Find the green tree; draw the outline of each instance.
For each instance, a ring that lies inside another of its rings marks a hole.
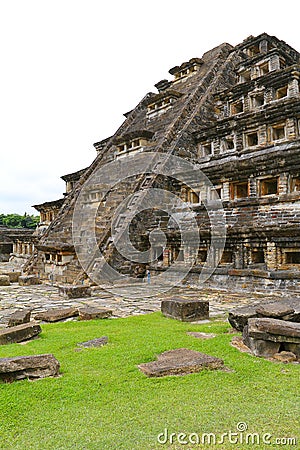
[[[34,229],[37,225],[38,224],[40,219],[39,216],[29,215],[25,212],[24,215],[14,214],[0,214],[0,225],[2,225],[11,228],[25,228]]]

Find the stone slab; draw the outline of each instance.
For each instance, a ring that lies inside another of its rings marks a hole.
[[[209,301],[195,300],[174,298],[170,299],[162,300],[161,305],[161,311],[164,316],[170,318],[176,319],[181,321],[190,322],[201,320],[209,318]]]
[[[28,286],[41,284],[41,282],[39,278],[37,276],[33,275],[28,275],[24,276],[20,276],[18,280],[20,286]]]
[[[277,319],[269,318],[253,318],[248,320],[248,333],[250,337],[257,339],[261,339],[269,341],[278,342],[283,342],[300,343],[300,324],[292,322]]]
[[[10,279],[8,275],[0,275],[0,286],[9,286],[10,284]]]
[[[292,299],[285,299],[277,301],[269,301],[263,302],[259,305],[253,305],[235,308],[234,310],[229,311],[228,320],[232,327],[242,332],[244,327],[248,324],[248,319],[258,317],[265,316],[265,313],[269,315],[266,317],[275,317],[275,314],[283,314],[280,318],[284,320],[295,322],[300,322],[300,303],[299,299],[294,298]],[[289,314],[285,314],[288,310]]]
[[[89,286],[81,285],[62,285],[58,287],[59,289],[59,295],[69,298],[81,298],[90,297],[91,295],[91,289]]]
[[[4,345],[8,344],[21,342],[32,338],[38,335],[42,331],[40,325],[34,322],[30,322],[16,326],[3,329],[0,330],[0,345]]]
[[[195,332],[187,332],[187,334],[196,338],[201,339],[211,339],[217,336],[213,333]]]
[[[17,310],[10,316],[8,324],[8,327],[11,327],[19,325],[26,323],[29,323],[30,321],[32,309],[28,308],[25,308],[21,310]]]
[[[42,312],[39,313],[35,315],[35,320],[40,320],[46,322],[55,322],[78,316],[79,313],[78,308],[72,307],[68,308],[51,308],[46,311]]]
[[[21,277],[21,272],[19,271],[8,271],[6,272],[1,272],[1,275],[5,275],[9,276],[10,282],[11,283],[13,283],[18,282],[20,275]]]
[[[244,328],[247,324],[248,323],[248,319],[253,318],[258,316],[255,306],[246,306],[244,307],[236,308],[235,310],[229,311],[228,320],[231,326],[237,330],[242,332]]]
[[[41,355],[23,356],[8,358],[0,358],[0,380],[6,382],[10,382],[23,379],[32,379],[43,378],[51,376],[58,376],[60,365],[56,358],[51,354],[43,354]]]
[[[86,348],[99,347],[106,345],[108,342],[108,337],[104,336],[100,338],[96,338],[85,342],[79,343],[77,344],[78,346]]]
[[[279,302],[280,303],[266,304],[260,305],[260,306],[256,308],[256,313],[260,316],[271,318],[277,318],[281,319],[286,320],[295,312],[294,308],[292,308],[285,304],[283,304]]]
[[[192,350],[183,348],[167,351],[161,354],[157,357],[157,361],[141,364],[137,367],[148,377],[159,377],[171,375],[182,375],[199,372],[205,369],[215,370],[216,369],[224,369],[224,364],[222,360],[218,358]]]
[[[91,307],[87,306],[79,309],[79,320],[83,320],[104,319],[112,316],[112,310],[105,308],[101,308]]]

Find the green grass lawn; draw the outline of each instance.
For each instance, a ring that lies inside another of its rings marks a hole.
[[[218,442],[222,433],[236,432],[238,422],[245,422],[249,429],[237,439],[243,439],[247,433],[271,434],[270,443],[276,438],[293,437],[300,443],[299,428],[299,365],[274,363],[242,353],[229,345],[233,334],[228,334],[229,324],[219,321],[212,321],[206,324],[188,324],[165,318],[159,313],[126,318],[81,322],[72,322],[42,325],[42,333],[39,338],[24,345],[14,344],[0,347],[0,357],[48,353],[52,353],[61,362],[61,376],[57,378],[48,378],[32,382],[26,380],[7,384],[0,384],[0,411],[1,417],[0,448],[6,450],[54,449],[121,450],[214,448],[222,449],[265,448],[297,448],[297,445],[253,444],[230,443],[225,439],[225,443],[196,445],[196,434],[201,438],[204,433],[215,433]],[[209,371],[183,376],[172,376],[160,378],[148,378],[136,368],[139,363],[152,361],[160,352],[181,347],[197,350],[223,359],[232,372]],[[105,347],[78,350],[76,343],[107,335],[110,341]],[[209,340],[200,340],[186,334],[186,331],[216,332],[217,337]],[[160,444],[156,437],[168,429],[168,443]],[[185,433],[188,437],[180,436],[179,441],[192,440],[189,444],[179,444],[177,433]],[[169,437],[169,433],[176,433],[176,438]]]

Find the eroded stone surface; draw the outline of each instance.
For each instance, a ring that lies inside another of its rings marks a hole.
[[[211,370],[224,368],[224,364],[222,360],[218,358],[195,351],[183,348],[167,351],[157,357],[157,361],[141,364],[137,367],[148,377],[159,377],[171,375],[183,375],[198,372],[205,369],[209,369]]]
[[[216,334],[212,333],[198,332],[187,332],[187,334],[199,339],[210,339],[216,337]]]
[[[97,338],[84,342],[76,344],[81,347],[87,348],[96,347],[100,347],[106,345],[108,342],[108,337],[104,336],[100,338]]]
[[[284,318],[284,320],[288,320],[288,317],[294,313],[295,312],[294,308],[292,308],[287,305],[280,303],[277,304],[275,303],[271,304],[268,304],[262,305],[256,308],[256,312],[257,314],[265,317],[274,318]]]
[[[69,308],[52,308],[46,311],[42,312],[39,313],[35,315],[35,319],[47,322],[55,322],[78,316],[79,312],[78,313],[78,308],[71,307]]]
[[[243,334],[243,342],[251,351],[255,356],[266,357],[274,357],[275,354],[280,354],[284,352],[294,353],[296,359],[300,360],[299,356],[300,352],[300,324],[272,318],[252,318],[248,320],[248,325],[244,327]]]
[[[70,298],[79,298],[90,297],[91,295],[91,289],[89,286],[81,285],[62,285],[60,286],[59,287],[59,294],[65,297]]]
[[[18,282],[20,275],[21,277],[21,272],[19,271],[1,271],[1,275],[5,275],[9,276],[10,282],[11,283],[13,283]]]
[[[162,300],[161,305],[161,311],[164,316],[182,321],[189,322],[201,320],[209,318],[209,302],[207,301],[177,298],[172,298],[174,299]]]
[[[262,302],[258,305],[256,304],[239,307],[233,310],[229,311],[228,320],[232,327],[240,331],[243,331],[243,328],[248,324],[248,319],[262,316],[266,317],[275,318],[279,318],[293,322],[300,322],[300,302],[298,298],[282,299],[277,301],[271,300],[267,300]]]
[[[57,359],[51,354],[43,354],[41,355],[23,356],[8,358],[0,358],[0,379],[5,382],[10,382],[27,378],[32,379],[43,378],[51,376],[58,376],[60,365]]]
[[[11,327],[19,325],[30,322],[31,314],[32,309],[26,308],[25,308],[21,310],[16,310],[11,316],[8,323],[8,327]]]
[[[25,276],[19,276],[18,280],[20,286],[28,286],[41,284],[41,282],[39,278],[34,275],[27,275]]]
[[[253,318],[248,320],[248,333],[250,337],[257,339],[262,339],[275,342],[283,342],[300,343],[300,324],[298,323],[290,322],[277,319],[267,318]]]
[[[32,338],[42,332],[40,325],[36,323],[32,322],[31,323],[27,323],[16,326],[3,329],[0,330],[0,345],[2,345],[21,342]]]
[[[79,311],[79,319],[82,320],[103,319],[108,318],[112,316],[112,310],[105,308],[86,307],[84,308],[80,308]]]
[[[10,279],[8,275],[0,275],[0,286],[9,286],[10,284]]]

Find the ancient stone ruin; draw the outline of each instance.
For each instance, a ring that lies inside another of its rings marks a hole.
[[[191,322],[208,319],[209,317],[209,302],[207,301],[182,299],[180,298],[174,298],[172,299],[166,299],[161,302],[161,311],[164,316],[186,322]]]
[[[157,361],[141,364],[137,367],[148,377],[159,377],[171,375],[182,375],[200,372],[203,370],[217,370],[215,369],[228,370],[228,369],[224,367],[224,362],[219,358],[204,354],[200,352],[184,348],[178,348],[180,349],[171,350],[164,352],[157,357]]]
[[[51,354],[41,354],[43,355],[22,356],[7,358],[0,358],[0,380],[4,382],[12,382],[17,380],[28,379],[32,380],[52,376],[58,376],[60,365],[57,359]]]
[[[165,233],[166,245],[151,246],[151,262],[143,264],[124,258],[115,247],[111,234],[111,221],[117,206],[132,193],[131,202],[135,202],[135,193],[153,187],[169,191],[181,198],[182,203],[177,212],[181,218],[187,208],[191,209],[200,230],[201,241],[196,260],[187,278],[187,282],[196,281],[206,260],[211,236],[207,209],[220,197],[224,207],[226,219],[226,245],[216,269],[208,284],[229,288],[258,289],[280,289],[300,291],[300,236],[299,231],[300,209],[300,96],[299,92],[300,56],[298,52],[276,37],[264,33],[256,37],[250,36],[235,47],[226,43],[206,52],[201,58],[193,58],[169,70],[172,80],[165,79],[155,84],[158,92],[146,94],[136,107],[126,114],[124,122],[114,135],[94,144],[97,155],[90,167],[62,177],[66,183],[65,198],[35,206],[42,216],[34,252],[25,267],[28,274],[38,274],[42,280],[48,280],[50,275],[60,284],[89,282],[88,275],[79,264],[72,240],[72,221],[75,203],[88,177],[109,162],[117,161],[121,169],[126,159],[145,152],[172,154],[192,162],[212,181],[213,188],[194,182],[192,175],[189,183],[182,183],[171,178],[145,173],[127,179],[108,191],[103,199],[104,185],[92,185],[85,196],[82,212],[83,218],[91,206],[99,208],[95,228],[98,245],[106,259],[119,272],[142,278],[149,267],[153,275],[166,270],[175,261],[189,261],[193,248],[193,240],[182,245],[178,228],[163,210],[148,210],[134,219],[130,226],[132,242],[138,251],[146,251],[149,247],[149,234],[157,227]],[[214,265],[219,258],[219,251],[217,247],[208,264]],[[128,218],[126,214],[119,217],[118,227],[122,227]]]
[[[291,300],[284,300],[273,302],[266,302],[259,305],[255,305],[239,308],[229,313],[229,322],[235,329],[242,332],[242,342],[252,354],[256,356],[277,359],[285,362],[300,361],[300,306],[298,298]],[[234,345],[241,349],[241,340],[234,339]]]

